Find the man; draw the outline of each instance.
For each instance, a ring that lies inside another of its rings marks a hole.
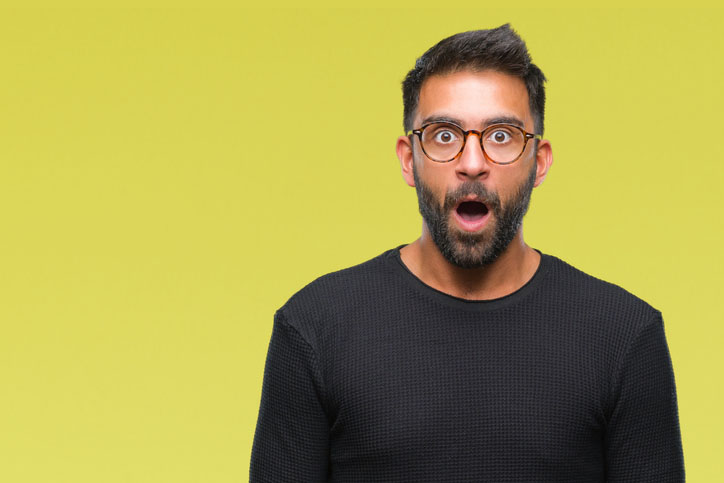
[[[403,83],[405,135],[396,140],[404,180],[416,189],[424,222],[421,238],[360,265],[321,277],[293,296],[276,314],[267,360],[250,472],[252,482],[624,482],[684,482],[684,471],[673,373],[660,312],[622,289],[582,273],[561,260],[532,249],[523,241],[522,222],[533,188],[542,183],[552,163],[551,143],[543,139],[544,75],[530,60],[525,44],[508,25],[494,29],[462,33],[440,41],[420,58]]]

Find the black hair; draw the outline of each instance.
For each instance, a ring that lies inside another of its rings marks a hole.
[[[469,31],[456,34],[442,40],[428,50],[417,60],[413,69],[409,71],[402,84],[404,110],[403,125],[406,133],[412,130],[412,121],[418,106],[420,90],[424,81],[432,75],[442,75],[465,70],[479,71],[494,70],[520,78],[524,83],[528,92],[530,109],[534,122],[534,129],[537,134],[543,134],[544,122],[545,92],[544,87],[545,77],[541,70],[532,62],[525,43],[508,23],[493,29]]]

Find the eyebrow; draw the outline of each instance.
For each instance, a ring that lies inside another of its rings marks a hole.
[[[486,128],[491,125],[496,124],[512,124],[524,129],[524,122],[516,117],[508,116],[501,116],[492,118],[483,121],[483,127]],[[458,119],[446,116],[431,115],[424,119],[421,124],[424,125],[436,122],[444,122],[452,124],[462,128],[462,122]]]

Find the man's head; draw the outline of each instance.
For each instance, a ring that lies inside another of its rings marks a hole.
[[[510,28],[509,23],[493,29],[472,31],[456,34],[442,40],[428,50],[417,60],[413,69],[409,71],[402,84],[403,92],[404,116],[403,122],[405,133],[413,129],[412,122],[418,106],[420,91],[425,80],[434,75],[442,75],[464,70],[475,71],[493,70],[520,78],[525,84],[529,99],[530,109],[534,119],[535,133],[543,135],[544,125],[545,92],[544,87],[545,77],[540,69],[532,63],[525,42]]]
[[[507,25],[494,30],[462,33],[444,40],[423,55],[403,83],[406,130],[416,130],[415,134],[399,137],[397,151],[405,181],[417,190],[420,212],[424,218],[423,236],[431,239],[449,262],[464,269],[487,266],[501,255],[520,231],[523,216],[527,210],[532,189],[543,181],[552,161],[549,141],[531,142],[532,134],[519,144],[519,156],[502,159],[498,156],[514,132],[521,136],[543,130],[543,73],[531,64],[524,43]],[[430,147],[436,141],[445,153],[450,145],[461,146],[456,158],[436,159]]]

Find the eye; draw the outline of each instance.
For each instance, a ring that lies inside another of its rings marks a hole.
[[[441,144],[448,144],[453,143],[457,140],[457,136],[455,132],[449,129],[441,128],[434,133],[433,138],[434,141]]]
[[[499,128],[494,130],[489,134],[488,139],[494,143],[501,144],[509,143],[512,138],[511,134],[508,130]]]

